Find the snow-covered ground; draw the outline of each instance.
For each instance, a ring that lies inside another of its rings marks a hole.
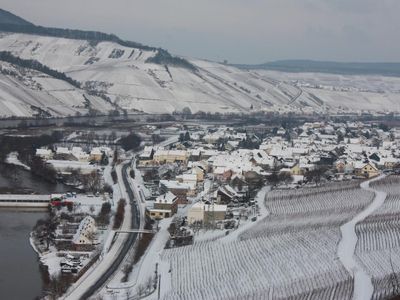
[[[19,166],[27,170],[30,170],[30,167],[22,162],[18,159],[18,152],[11,152],[7,157],[5,162],[9,164],[13,164],[14,165]]]
[[[97,214],[100,212],[102,204],[109,201],[112,203],[111,199],[109,197],[103,196],[97,196],[81,194],[77,194],[77,198],[70,198],[67,200],[72,200],[77,207],[76,206],[76,211],[81,211],[90,214]]]

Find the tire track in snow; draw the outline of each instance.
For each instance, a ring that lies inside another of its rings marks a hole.
[[[363,220],[371,214],[383,204],[386,198],[386,193],[382,191],[378,191],[369,187],[369,183],[384,178],[386,175],[382,175],[374,179],[361,183],[360,187],[365,190],[370,191],[375,193],[375,197],[372,203],[365,209],[351,220],[340,227],[342,237],[338,246],[338,256],[342,263],[353,278],[354,280],[354,285],[353,300],[364,300],[371,299],[374,289],[371,278],[360,264],[356,260],[354,254],[358,238],[355,231],[355,225]]]

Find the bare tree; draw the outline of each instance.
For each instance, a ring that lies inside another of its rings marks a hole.
[[[129,300],[130,299],[132,295],[132,291],[131,288],[126,288],[125,291],[125,295],[127,300]]]
[[[143,284],[139,284],[136,289],[138,295],[141,296],[145,293],[146,289],[146,288]]]
[[[152,289],[153,281],[152,277],[150,275],[146,281],[146,286],[148,293],[150,293]]]
[[[306,171],[305,177],[307,180],[307,181],[316,183],[318,185],[326,171],[326,168],[322,167],[318,167],[314,169],[307,172]]]
[[[101,176],[95,171],[94,171],[90,173],[90,174],[82,176],[82,183],[86,191],[95,192],[99,192],[101,189]]]

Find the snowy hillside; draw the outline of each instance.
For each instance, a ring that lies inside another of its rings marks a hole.
[[[40,72],[15,66],[4,62],[0,62],[0,118],[15,116],[21,117],[28,116],[64,116],[80,114],[86,114],[91,107],[104,111],[113,109],[112,105],[100,98],[88,95],[86,92],[73,86],[66,82],[49,76]]]
[[[202,60],[187,59],[198,69],[195,71],[185,68],[147,63],[147,58],[155,56],[157,51],[126,47],[114,42],[100,42],[16,33],[0,33],[0,51],[9,51],[14,55],[26,59],[34,59],[51,68],[65,73],[70,77],[81,82],[83,89],[103,94],[119,107],[129,112],[140,111],[151,113],[170,113],[188,108],[193,112],[201,111],[216,112],[246,112],[263,110],[284,112],[289,111],[310,113],[315,112],[323,112],[400,111],[400,78],[358,76],[351,89],[346,88],[347,83],[353,81],[353,76],[329,75],[311,75],[270,72],[263,70],[241,70],[234,67]],[[53,88],[54,82],[42,83],[50,94],[38,99],[50,98],[54,100],[46,100],[46,106],[57,115],[66,115],[73,114],[84,107],[83,91],[71,92],[71,88]],[[18,102],[25,103],[17,107],[33,105],[38,91],[23,89],[9,92],[13,97],[1,96],[2,106],[7,107],[1,115],[32,115],[32,109],[10,109]],[[105,112],[113,108],[101,99],[96,98],[100,103],[96,109]],[[2,86],[7,86],[5,82],[11,79],[8,75],[7,79],[2,79]],[[330,81],[327,85],[325,76],[330,76]],[[385,92],[378,88],[380,83]],[[29,94],[29,97],[20,93]]]

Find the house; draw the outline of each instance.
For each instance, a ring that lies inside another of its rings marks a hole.
[[[384,165],[385,170],[386,169],[392,169],[396,168],[396,167],[399,163],[399,159],[395,158],[386,158],[382,161]]]
[[[160,219],[172,217],[177,211],[178,207],[178,198],[172,193],[168,191],[168,192],[164,194],[157,197],[154,204],[154,208],[149,210],[150,216],[151,218],[156,219]]]
[[[183,173],[185,174],[178,175],[176,176],[176,180],[181,183],[187,184],[191,186],[196,186],[197,184],[197,175],[195,174],[187,173]]]
[[[144,150],[143,151],[140,155],[139,158],[141,166],[142,165],[146,165],[150,163],[153,159],[154,154],[155,152],[153,148],[154,147],[149,146],[145,146]]]
[[[339,173],[344,173],[345,171],[345,162],[342,160],[340,160],[336,162],[335,165],[336,171]]]
[[[229,181],[231,178],[233,174],[233,172],[230,168],[226,167],[217,167],[213,170],[213,174],[218,180],[225,181]]]
[[[201,182],[204,181],[205,173],[206,173],[205,169],[201,166],[195,166],[190,170],[191,174],[192,174],[196,175],[197,181],[197,182]]]
[[[195,149],[190,152],[189,160],[192,161],[200,161],[201,159],[201,150],[199,149]]]
[[[190,186],[189,184],[185,183],[180,183],[179,181],[173,180],[160,180],[159,186],[161,191],[161,192],[165,193],[169,191],[171,192],[178,197],[178,204],[186,204],[187,202],[187,197],[195,195],[196,190],[196,186]]]
[[[302,169],[301,169],[299,164],[297,163],[292,167],[290,169],[290,174],[293,175],[302,175],[303,173]]]
[[[96,230],[95,222],[94,218],[90,216],[86,216],[80,223],[77,231],[73,237],[72,242],[73,245],[75,250],[80,251],[89,250],[93,248],[94,237],[97,229]]]
[[[212,224],[212,223],[225,220],[226,215],[227,211],[227,205],[208,204],[204,204],[204,221],[202,221],[206,224]]]
[[[204,218],[204,204],[201,202],[197,202],[199,203],[196,203],[189,209],[187,217],[188,217],[188,223],[191,224],[195,223],[196,222],[203,222]]]
[[[89,155],[85,152],[83,151],[81,147],[73,147],[71,151],[71,154],[79,161],[88,161],[89,159]]]
[[[254,150],[252,160],[254,164],[262,167],[266,167],[272,169],[276,163],[276,159],[273,157],[268,155],[265,151],[261,150]]]
[[[224,185],[224,186],[219,187],[217,191],[216,190],[216,195],[217,203],[222,204],[228,204],[233,201],[239,198],[238,194],[236,192],[232,187],[228,185]]]
[[[37,156],[45,160],[48,160],[52,158],[53,157],[53,153],[52,150],[48,149],[36,149],[36,156]]]
[[[91,161],[100,162],[103,156],[103,153],[100,148],[96,147],[92,149],[90,153],[89,160]]]
[[[70,155],[71,153],[71,151],[66,147],[57,147],[56,152],[57,155]]]
[[[375,165],[371,162],[364,162],[366,163],[360,162],[356,162],[354,166],[354,170],[356,175],[359,176],[363,176],[369,178],[379,175],[379,171]]]
[[[244,194],[249,191],[249,187],[246,181],[242,175],[235,174],[231,179],[230,186],[232,186],[235,190],[236,192],[240,194]]]
[[[188,152],[185,150],[158,150],[154,153],[153,160],[157,163],[173,163],[178,162],[183,163],[187,163],[188,159]]]
[[[221,221],[225,220],[227,209],[227,205],[207,204],[203,202],[197,202],[190,208],[187,215],[189,224],[193,224],[194,222],[210,223]]]

